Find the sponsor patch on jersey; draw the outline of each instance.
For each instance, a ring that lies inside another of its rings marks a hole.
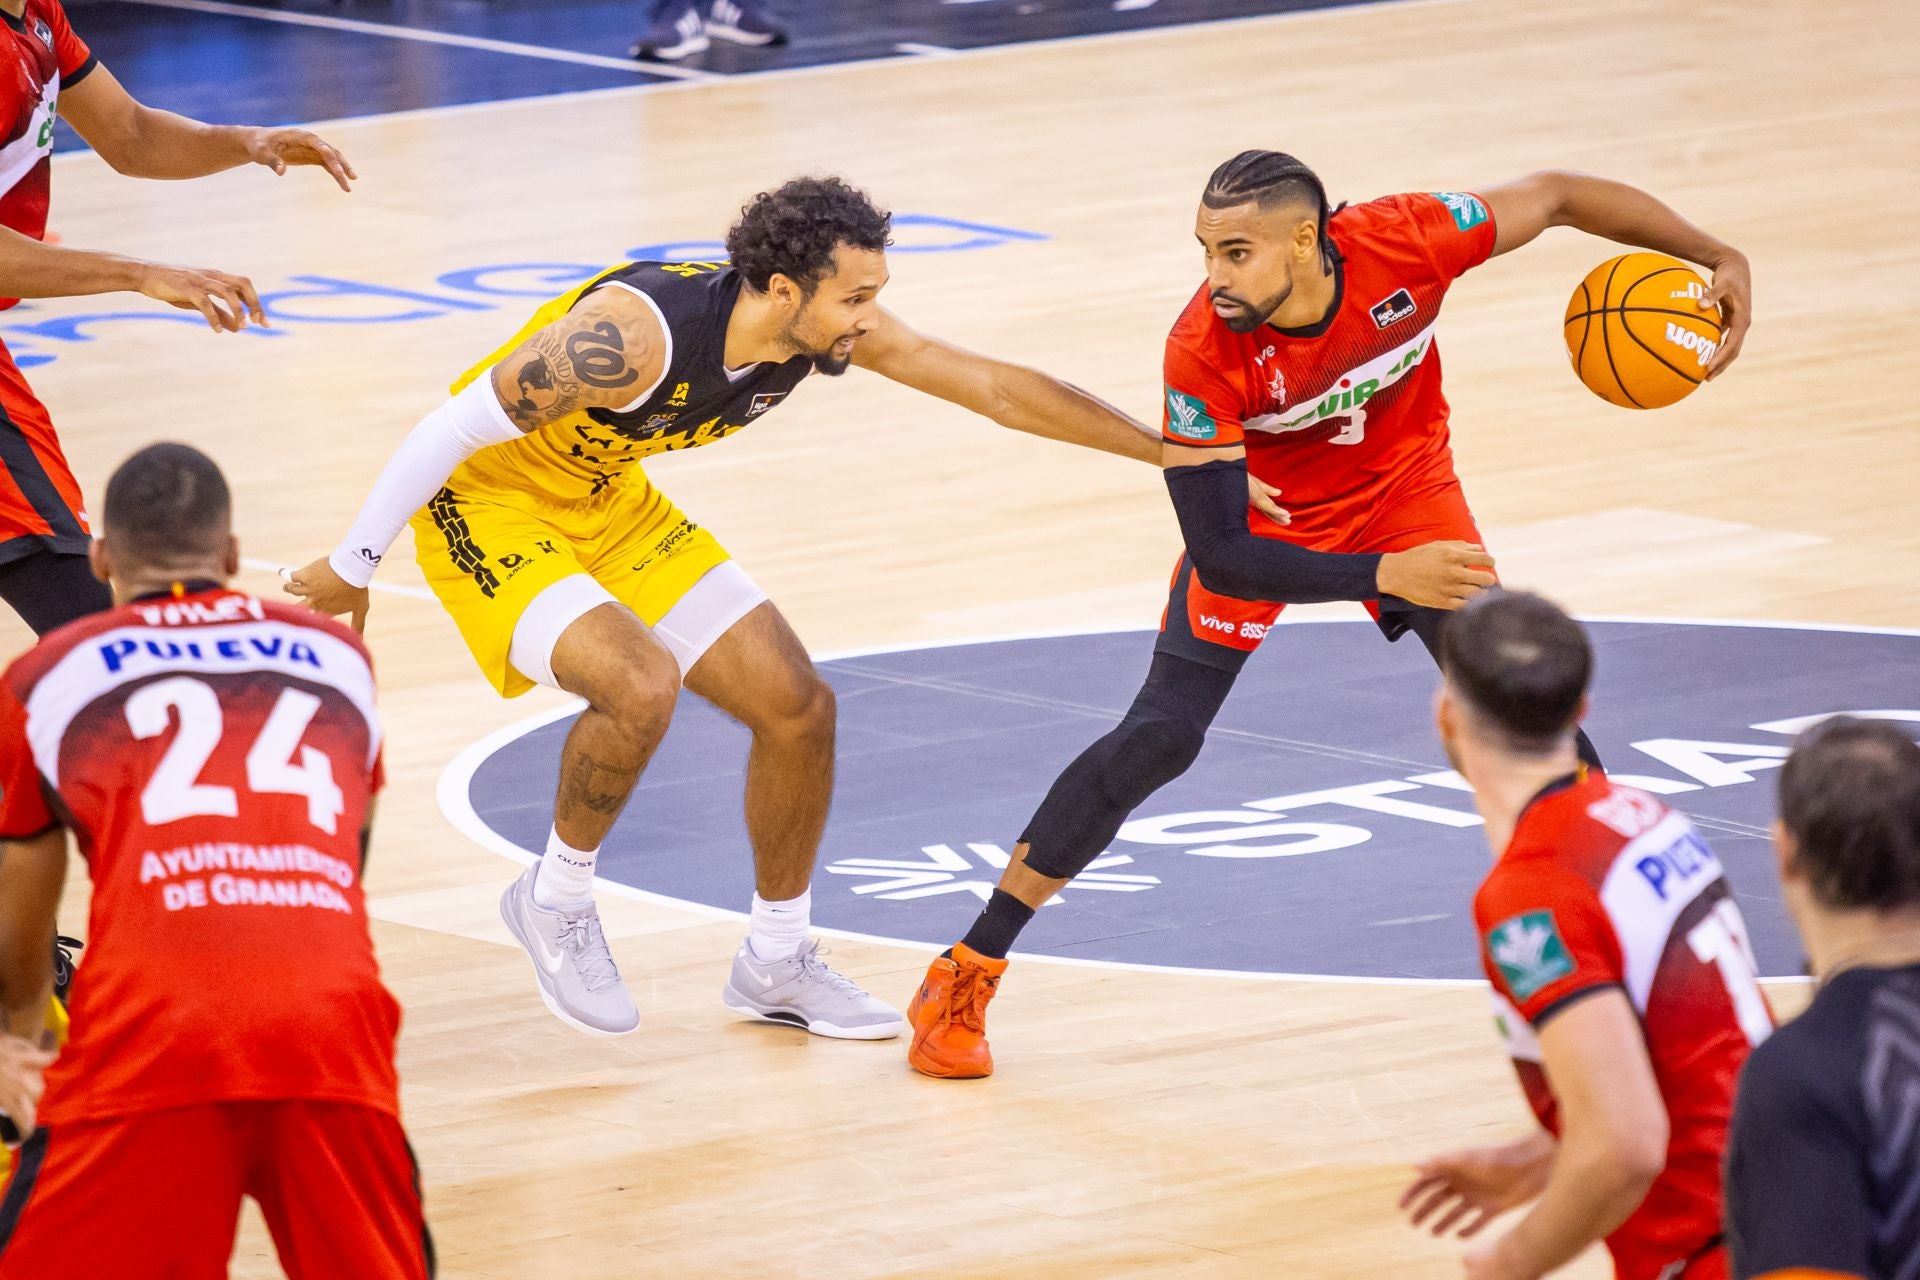
[[[1416,313],[1417,307],[1408,290],[1403,287],[1369,309],[1377,328],[1383,329],[1408,318]]]
[[[1168,421],[1170,432],[1183,440],[1206,441],[1215,439],[1218,434],[1217,422],[1207,413],[1204,401],[1169,387],[1167,391]]]
[[[1455,192],[1432,192],[1433,196],[1447,206],[1459,231],[1464,232],[1486,221],[1489,215],[1485,205],[1478,197],[1469,193]]]
[[[1522,913],[1496,926],[1487,936],[1486,943],[1489,953],[1516,1000],[1525,1001],[1543,988],[1575,971],[1575,964],[1561,937],[1552,911],[1548,909]]]
[[[787,396],[786,391],[776,393],[764,393],[755,395],[750,403],[746,416],[750,420],[769,410]]]
[[[42,19],[35,18],[34,32],[38,39],[50,50],[54,48],[53,34],[47,23]]]

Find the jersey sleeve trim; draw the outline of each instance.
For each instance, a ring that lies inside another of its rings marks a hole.
[[[24,833],[0,832],[0,842],[9,843],[25,843],[38,839],[56,831],[64,831],[67,825],[56,816],[47,823],[36,830]]]
[[[1751,1280],[1868,1280],[1868,1278],[1857,1272],[1841,1272],[1818,1268],[1793,1267],[1788,1269],[1773,1270],[1756,1274]]]
[[[1624,985],[1617,981],[1603,980],[1570,991],[1553,999],[1529,1018],[1529,1022],[1536,1032],[1544,1028],[1548,1021],[1574,1005],[1589,997],[1609,991],[1625,992]]]
[[[62,75],[62,89],[69,89],[78,84],[95,70],[100,64],[98,56],[90,52],[83,62],[69,74]]]

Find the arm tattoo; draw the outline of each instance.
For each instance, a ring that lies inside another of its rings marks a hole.
[[[617,324],[603,320],[588,328],[577,330],[566,337],[566,351],[580,380],[593,387],[612,390],[627,387],[638,380],[638,371],[630,367],[626,360],[624,338]]]
[[[506,359],[502,399],[509,415],[523,432],[532,432],[575,411],[581,404],[581,388],[572,363],[555,335],[543,331],[534,335]]]

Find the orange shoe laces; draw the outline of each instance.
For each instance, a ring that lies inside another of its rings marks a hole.
[[[984,1035],[984,1009],[997,988],[999,978],[976,968],[962,968],[957,976],[949,1000],[950,1016],[971,1031]]]

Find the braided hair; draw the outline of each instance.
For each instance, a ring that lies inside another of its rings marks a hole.
[[[1301,161],[1285,153],[1261,150],[1247,150],[1220,165],[1212,174],[1201,200],[1207,207],[1221,209],[1252,202],[1265,209],[1281,203],[1294,202],[1307,204],[1315,210],[1319,240],[1325,270],[1332,271],[1340,256],[1328,234],[1329,217],[1345,208],[1345,203],[1330,209],[1325,188],[1317,174]]]

